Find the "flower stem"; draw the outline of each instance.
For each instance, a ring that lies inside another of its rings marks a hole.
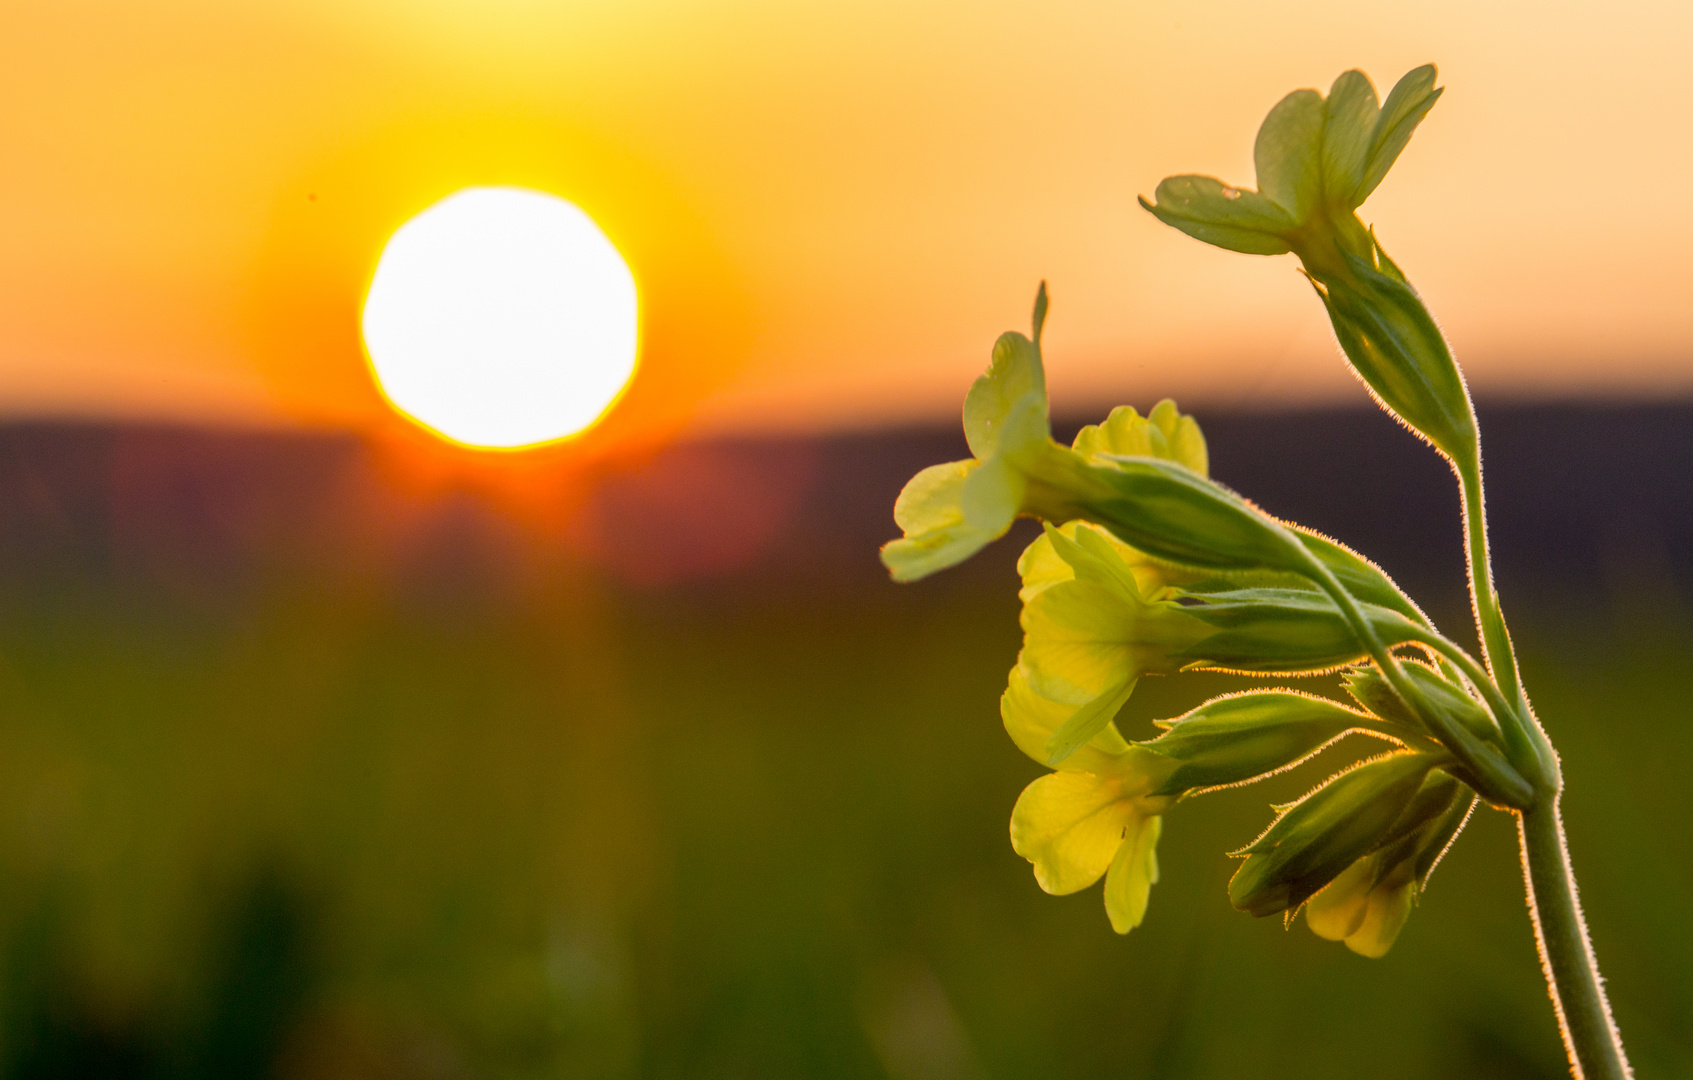
[[[1579,904],[1575,880],[1571,872],[1556,793],[1519,815],[1519,833],[1529,908],[1544,969],[1574,1076],[1581,1080],[1628,1080],[1632,1075],[1604,990]]]
[[[1462,497],[1463,518],[1466,535],[1466,559],[1471,594],[1485,661],[1496,683],[1507,699],[1517,704],[1524,701],[1520,678],[1492,574],[1485,509],[1485,498],[1478,451],[1474,459],[1454,462]]]
[[[1479,454],[1473,460],[1454,463],[1462,492],[1468,568],[1472,598],[1486,662],[1500,692],[1516,706],[1516,716],[1498,718],[1517,727],[1506,735],[1518,765],[1534,774],[1539,798],[1519,815],[1519,835],[1528,903],[1544,972],[1574,1076],[1581,1080],[1626,1080],[1633,1076],[1610,1010],[1577,895],[1577,885],[1570,867],[1560,809],[1562,778],[1557,756],[1528,701],[1492,578]]]

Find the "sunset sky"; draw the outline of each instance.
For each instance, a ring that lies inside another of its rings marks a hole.
[[[1024,326],[1037,281],[1052,283],[1049,364],[1058,409],[1181,396],[1185,405],[1248,406],[1355,397],[1317,304],[1287,258],[1250,258],[1207,248],[1159,224],[1134,203],[1168,173],[1207,172],[1250,185],[1252,134],[1281,94],[1362,66],[1383,92],[1407,68],[1434,60],[1449,90],[1364,213],[1439,316],[1481,395],[1634,397],[1693,394],[1693,203],[1682,191],[1693,170],[1693,6],[1668,0],[1265,4],[1029,3],[836,0],[8,0],[0,27],[0,414],[366,427],[387,421],[357,343],[359,300],[385,238],[413,213],[467,184],[520,184],[559,193],[589,211],[627,256],[646,304],[643,368],[608,425],[626,430],[814,430],[953,416],[998,331]]]

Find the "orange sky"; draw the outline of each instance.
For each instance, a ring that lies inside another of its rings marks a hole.
[[[588,209],[630,258],[647,302],[644,368],[612,426],[800,430],[953,415],[997,332],[1024,324],[1036,281],[1052,282],[1049,363],[1058,407],[1181,396],[1187,404],[1234,405],[1361,396],[1342,369],[1319,308],[1287,259],[1257,259],[1211,250],[1160,225],[1133,203],[1169,172],[1206,171],[1248,184],[1253,130],[1279,95],[1361,65],[1382,85],[1423,61],[1439,62],[1448,92],[1365,213],[1441,319],[1482,394],[1693,394],[1693,205],[1680,191],[1693,169],[1693,4],[1661,2],[1361,3],[1064,4],[835,0],[7,0],[0,24],[0,413],[366,426],[387,416],[358,352],[356,311],[384,237],[410,214],[465,184],[518,183],[558,192]]]

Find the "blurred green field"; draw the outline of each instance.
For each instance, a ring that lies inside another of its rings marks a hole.
[[[1006,840],[1008,813],[1022,785],[1041,773],[999,730],[996,699],[1019,642],[1009,548],[952,575],[903,589],[880,580],[868,553],[836,572],[837,552],[665,588],[630,585],[573,560],[510,556],[497,526],[463,525],[450,542],[393,559],[346,558],[324,537],[237,574],[205,554],[134,570],[116,543],[77,547],[73,527],[4,576],[0,607],[0,1053],[5,1076],[904,1078],[1559,1077],[1565,1070],[1532,945],[1508,819],[1478,813],[1389,957],[1369,962],[1307,932],[1233,913],[1223,892],[1235,848],[1269,821],[1269,806],[1317,782],[1313,767],[1259,787],[1203,797],[1171,814],[1160,849],[1163,871],[1145,926],[1123,939],[1110,932],[1098,891],[1048,898]],[[1551,588],[1508,595],[1531,692],[1566,761],[1570,844],[1620,1023],[1641,1076],[1693,1075],[1693,868],[1685,856],[1693,815],[1693,621],[1672,584],[1622,577],[1580,594]],[[1147,682],[1121,722],[1130,735],[1239,680],[1197,676]],[[1444,593],[1441,622],[1461,628],[1465,612]]]

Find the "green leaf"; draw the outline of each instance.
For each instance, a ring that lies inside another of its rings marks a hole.
[[[1372,139],[1379,112],[1377,95],[1368,77],[1361,71],[1351,69],[1336,79],[1325,102],[1322,168],[1325,200],[1351,211],[1361,200],[1353,198],[1363,178],[1372,146]]]
[[[1320,201],[1322,185],[1322,147],[1325,109],[1323,97],[1316,90],[1304,89],[1288,94],[1271,110],[1259,130],[1254,147],[1254,159],[1259,190],[1286,211],[1295,222],[1303,222]]]
[[[1141,205],[1162,221],[1206,243],[1247,254],[1274,255],[1288,252],[1292,248],[1282,237],[1297,225],[1291,216],[1271,199],[1260,193],[1231,186],[1214,177],[1198,175],[1183,175],[1166,178],[1157,186],[1154,203],[1140,197]]]
[[[1381,182],[1401,153],[1417,127],[1443,93],[1443,88],[1434,88],[1438,73],[1435,65],[1427,64],[1408,73],[1399,80],[1383,104],[1371,135],[1370,149],[1362,177],[1354,196],[1353,206],[1362,204]]]
[[[1153,795],[1177,795],[1191,790],[1241,783],[1282,770],[1303,761],[1355,727],[1365,718],[1335,702],[1291,691],[1277,690],[1243,693],[1213,699],[1165,725],[1170,729],[1159,738],[1139,744],[1180,762],[1174,773]]]
[[[1283,812],[1260,838],[1241,852],[1248,856],[1229,882],[1229,897],[1234,907],[1260,917],[1297,908],[1349,866],[1375,848],[1412,799],[1437,760],[1426,755],[1398,752],[1366,762],[1334,777]]]

